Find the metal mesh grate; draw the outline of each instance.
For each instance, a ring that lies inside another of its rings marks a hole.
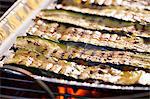
[[[31,78],[21,74],[22,75],[18,74],[15,74],[8,71],[2,70],[0,72],[0,79],[1,83],[0,88],[1,92],[0,93],[0,98],[13,99],[17,99],[19,98],[24,99],[29,98],[27,99],[32,98],[40,98],[44,99],[49,98],[49,96],[46,92],[45,90],[44,90],[32,79]],[[69,99],[74,97],[79,98],[86,98],[88,97],[74,95],[66,93],[59,93],[58,89],[58,85],[56,83],[55,86],[53,84],[47,83],[47,84],[53,92],[53,94],[56,98],[63,97],[63,99]]]
[[[25,98],[29,98],[29,97],[33,98],[40,97],[40,95],[45,94],[45,91],[44,91],[35,84],[35,81],[29,80],[31,79],[22,75],[16,75],[12,73],[4,72],[6,71],[1,71],[1,78],[0,76],[1,83],[1,87],[0,85],[1,90],[1,94],[0,96],[3,98],[17,98],[15,97],[20,98],[18,97]],[[30,93],[32,94],[27,94]]]
[[[31,78],[22,74],[13,73],[13,71],[11,71],[4,69],[0,69],[0,79],[1,83],[0,88],[1,89],[0,98],[9,99],[15,99],[22,98],[20,99],[33,98],[40,98],[45,99],[49,98],[49,96],[46,91],[41,88],[37,83],[36,81],[35,81]],[[102,98],[106,97],[110,97],[107,99],[111,99],[128,98],[135,98],[140,97],[145,98],[149,98],[149,92],[139,91],[126,91],[116,90],[96,89],[92,89],[75,86],[71,86],[59,84],[55,83],[45,82],[48,87],[52,90],[52,94],[58,99],[64,99],[81,98],[97,98],[102,97]],[[79,90],[82,91],[79,96]],[[85,92],[86,90],[86,93],[82,93]],[[125,96],[128,95],[130,96]],[[116,96],[117,95],[119,96]]]

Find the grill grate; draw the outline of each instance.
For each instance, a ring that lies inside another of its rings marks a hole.
[[[41,94],[45,94],[46,92],[40,89],[39,86],[36,86],[35,82],[26,77],[22,75],[15,75],[15,74],[3,71],[2,70],[0,79],[1,81],[1,87],[0,85],[1,91],[1,97],[5,98],[9,97],[7,98],[11,97],[13,98],[17,97],[26,98],[24,97],[28,98],[32,96],[29,94],[27,96],[27,92],[28,93],[32,93],[33,96],[31,97],[36,96],[34,97],[39,97],[38,94],[41,95]]]
[[[36,98],[40,98],[45,99],[49,97],[49,96],[46,91],[41,88],[37,83],[36,81],[35,81],[31,78],[25,75],[19,73],[15,73],[6,69],[0,69],[0,77],[1,83],[0,87],[1,89],[0,98],[9,99],[14,99],[19,98],[23,99]],[[112,97],[107,99],[111,99],[128,98],[130,97],[135,98],[140,97],[145,98],[149,98],[149,92],[135,91],[127,91],[121,92],[121,90],[112,90],[98,89],[100,90],[95,89],[91,89],[74,86],[71,86],[59,84],[55,83],[45,82],[52,91],[55,98],[62,99],[82,98],[105,97]],[[78,89],[90,90],[91,92],[92,93],[83,94],[82,92],[82,95],[76,94],[74,93],[78,93]],[[95,93],[93,92],[98,92],[93,95],[89,95],[91,94]],[[72,92],[71,88],[74,89],[74,92]],[[57,89],[62,88],[61,91]],[[130,96],[123,96],[127,94]],[[62,92],[62,90],[65,90],[65,92]],[[114,95],[118,95],[117,97]],[[136,96],[135,94],[136,92]]]
[[[12,99],[16,99],[20,98],[22,99],[37,98],[41,98],[45,99],[49,97],[45,90],[41,89],[37,83],[33,80],[31,78],[27,77],[26,76],[21,74],[22,75],[18,75],[10,72],[9,71],[1,70],[0,75],[0,79],[1,83],[0,87],[1,91],[0,96],[2,98]],[[48,85],[52,87],[53,87],[53,93],[55,97],[63,97],[65,99],[76,97],[81,98],[88,98],[86,97],[80,96],[68,94],[69,93],[61,94],[63,93],[58,93],[56,89],[57,89],[57,83],[55,87],[53,85],[49,84]]]

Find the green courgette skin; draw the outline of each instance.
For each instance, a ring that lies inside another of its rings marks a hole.
[[[128,35],[144,37],[150,37],[150,24],[146,25],[142,25],[135,23],[124,21],[119,20],[114,18],[98,16],[94,15],[84,14],[70,11],[64,10],[54,10],[56,9],[51,10],[45,9],[46,10],[42,10],[38,16],[39,17],[43,19],[59,22],[71,24],[82,27],[87,29],[98,30],[105,30],[110,32],[114,32],[118,33],[122,35]]]
[[[109,63],[116,64],[121,65],[119,64],[129,65],[137,67],[140,67],[150,69],[150,55],[148,54],[135,53],[124,51],[106,51],[96,50],[88,49],[71,45],[66,46],[66,45],[58,43],[48,40],[46,40],[42,38],[34,36],[25,36],[21,37],[18,37],[16,43],[15,42],[16,47],[20,48],[24,48],[33,51],[33,50],[39,53],[41,53],[47,57],[53,56],[59,59],[72,59],[76,58],[83,59],[88,61],[104,63]]]
[[[63,24],[54,22],[50,22],[45,20],[36,19],[35,21],[35,25],[30,27],[30,28],[28,31],[28,33],[31,35],[35,35],[44,38],[49,39],[55,41],[66,41],[81,42],[98,46],[104,46],[121,49],[124,50],[131,50],[141,52],[149,52],[150,54],[150,44],[145,44],[144,39],[139,37],[132,37],[122,36],[117,34],[113,34],[105,33],[97,31],[93,31],[81,28],[70,26],[67,24]]]
[[[58,74],[62,74],[66,76],[75,78],[76,79],[80,79],[84,80],[89,79],[102,80],[102,81],[111,83],[116,84],[128,85],[137,84],[150,85],[150,83],[148,82],[146,83],[141,81],[141,77],[142,77],[149,74],[150,73],[145,73],[145,72],[141,70],[137,71],[121,71],[110,67],[105,65],[93,66],[89,66],[79,65],[73,62],[69,62],[64,60],[60,60],[56,58],[52,57],[46,58],[44,55],[37,53],[36,52],[23,49],[19,49],[9,58],[5,61],[5,64],[12,64],[23,65],[29,67],[33,67],[42,69],[54,72]]]

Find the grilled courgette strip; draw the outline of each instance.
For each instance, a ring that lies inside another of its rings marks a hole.
[[[143,39],[139,37],[131,37],[121,36],[116,34],[102,33],[104,32],[94,31],[88,30],[80,28],[69,26],[68,26],[65,24],[57,23],[53,22],[49,22],[45,20],[38,20],[38,18],[35,22],[35,25],[30,27],[30,28],[28,31],[28,32],[30,35],[34,35],[48,39],[56,41],[62,40],[65,41],[84,42],[83,43],[91,44],[99,46],[106,46],[114,48],[116,48],[124,50],[129,49],[127,50],[132,50],[142,52],[150,52],[150,44],[145,44]]]
[[[150,21],[150,12],[146,10],[142,9],[128,8],[129,7],[119,6],[106,6],[94,5],[93,3],[88,5],[82,4],[78,4],[72,1],[71,3],[65,2],[67,0],[62,0],[62,1],[59,5],[55,6],[59,9],[62,9],[74,11],[79,12],[93,14],[103,16],[109,17],[113,17],[119,19],[126,20],[124,21],[139,22],[141,24],[148,24]]]
[[[89,15],[75,12],[63,10],[50,10],[44,9],[46,10],[42,10],[38,16],[39,17],[43,19],[54,21],[65,23],[67,23],[79,26],[87,29],[98,30],[106,30],[110,32],[114,32],[118,33],[122,35],[129,35],[145,37],[150,37],[150,24],[146,25],[142,25],[135,23],[124,21],[119,20],[117,19],[106,17],[99,16],[93,15]]]
[[[16,43],[16,47],[21,48],[23,48],[36,51],[37,52],[44,54],[47,57],[53,56],[60,59],[72,59],[76,58],[83,59],[88,61],[97,62],[105,63],[120,64],[130,65],[132,66],[145,68],[150,69],[150,55],[148,54],[135,53],[123,51],[105,51],[89,49],[84,48],[71,45],[66,46],[66,45],[58,43],[43,39],[39,37],[31,36],[24,36],[22,37],[18,37]]]
[[[78,5],[80,7],[88,7],[90,8],[91,6],[95,6],[93,7],[98,6],[118,6],[125,7],[130,9],[143,10],[150,10],[149,0],[68,0],[70,1],[66,0],[62,0],[57,3],[61,4],[59,3],[66,5],[71,5],[76,6]]]
[[[149,73],[145,73],[145,72],[141,70],[137,71],[122,71],[112,68],[108,66],[103,65],[95,66],[89,66],[79,65],[73,62],[69,62],[64,60],[60,60],[53,57],[46,58],[41,54],[39,54],[35,52],[23,49],[19,49],[9,58],[5,61],[5,64],[9,64],[26,65],[24,66],[39,68],[47,70],[52,71],[59,74],[64,74],[64,75],[72,77],[76,79],[83,79],[83,80],[87,79],[92,78],[92,79],[101,80],[105,82],[110,82],[110,83],[126,85],[137,84],[150,85],[150,81],[146,80],[146,77],[144,80],[143,77],[148,76],[150,75]]]

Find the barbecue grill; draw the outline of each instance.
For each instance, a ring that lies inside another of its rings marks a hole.
[[[47,87],[48,88],[52,91],[52,94],[56,97],[54,98],[62,99],[84,98],[102,98],[111,99],[130,98],[148,98],[149,96],[149,91],[137,90],[132,90],[134,89],[128,90],[124,90],[112,89],[104,88],[107,86],[105,86],[102,88],[97,88],[85,86],[80,86],[65,84],[57,82],[53,82],[51,78],[50,81],[42,80]],[[3,69],[1,69],[1,76],[0,78],[2,82],[1,83],[1,97],[4,98],[8,99],[17,98],[24,98],[22,99],[31,98],[41,98],[45,99],[51,96],[43,86],[41,88],[41,84],[39,83],[37,83],[37,81],[28,75],[28,73],[29,71],[24,72],[20,71],[21,72],[17,72],[13,69],[18,69],[16,68],[12,68],[8,66],[7,68]],[[40,71],[37,70],[37,73],[40,74]]]
[[[101,98],[110,99],[131,98],[149,98],[149,86],[135,85],[123,86],[125,85],[116,85],[105,83],[97,84],[93,83],[88,80],[88,82],[76,81],[72,78],[62,77],[60,77],[56,75],[51,72],[48,72],[41,69],[37,69],[30,67],[19,66],[13,65],[6,65],[8,66],[1,67],[0,70],[0,78],[1,82],[0,89],[1,87],[0,93],[0,97],[6,99],[15,99],[19,98],[23,99],[30,98],[40,98],[44,99],[51,98],[63,99],[90,98]],[[13,43],[12,40],[14,41],[14,38],[19,35],[24,35],[24,32],[29,28],[28,26],[33,24],[32,20],[35,16],[41,9],[46,7],[52,4],[56,5],[55,4],[57,0],[30,0],[34,2],[36,5],[36,7],[30,8],[31,12],[27,14],[25,19],[16,19],[21,21],[21,23],[17,26],[13,24],[13,25],[8,22],[8,20],[12,18],[17,11],[19,11],[19,7],[30,7],[26,9],[29,9],[31,6],[29,2],[28,4],[28,0],[18,0],[0,19],[1,25],[8,25],[13,29],[9,31],[6,32],[14,32],[14,34],[13,34],[6,39],[6,41],[2,43],[1,47],[0,47],[1,61],[6,58],[9,53],[9,51],[8,50]],[[53,9],[56,6],[52,6]],[[17,18],[18,13],[15,17]],[[13,0],[10,2],[14,1],[16,0]]]

